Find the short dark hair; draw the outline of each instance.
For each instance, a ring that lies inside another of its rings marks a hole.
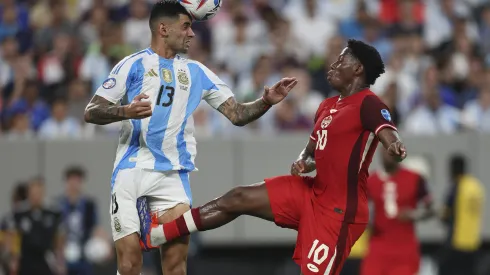
[[[13,193],[13,200],[14,202],[18,202],[23,201],[27,199],[27,183],[25,182],[18,182],[14,188]]]
[[[465,174],[466,172],[466,160],[464,156],[459,154],[455,155],[453,155],[450,159],[450,172],[452,177],[457,177]]]
[[[188,16],[192,18],[191,16],[183,6],[176,0],[162,0],[153,5],[153,6],[150,13],[149,24],[150,28],[153,30],[154,21],[162,17],[175,17],[179,15],[179,14],[183,14]]]
[[[352,39],[348,39],[348,47],[351,51],[352,55],[357,58],[364,68],[365,80],[366,84],[373,85],[378,77],[385,72],[385,66],[379,53],[374,47],[363,42],[358,40]]]
[[[85,177],[86,172],[85,171],[82,167],[78,166],[71,166],[66,169],[64,175],[65,173],[65,179],[67,179],[73,176],[82,178],[86,178]]]

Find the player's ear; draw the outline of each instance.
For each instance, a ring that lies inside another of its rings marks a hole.
[[[358,75],[362,75],[364,73],[364,69],[363,65],[359,62],[355,65],[355,74]]]

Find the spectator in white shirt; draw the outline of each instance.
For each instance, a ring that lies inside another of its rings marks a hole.
[[[143,0],[133,0],[130,6],[130,11],[131,17],[125,22],[124,29],[124,35],[126,42],[136,49],[139,50],[146,48],[150,46],[150,41],[151,33],[148,27],[148,14],[149,16],[148,6],[147,2]]]
[[[13,115],[11,128],[8,131],[6,136],[8,140],[26,140],[31,139],[35,137],[34,132],[31,128],[30,126],[30,122],[29,117],[26,112],[17,112],[17,113]]]
[[[478,99],[467,102],[464,107],[462,115],[462,121],[464,126],[470,129],[490,133],[490,86],[487,84],[480,89]],[[487,81],[485,82],[489,82],[488,77],[490,77],[490,73],[487,73]]]
[[[66,100],[61,98],[54,101],[52,108],[52,117],[45,121],[41,126],[39,133],[39,138],[49,139],[72,138],[79,138],[81,134],[81,127],[79,121],[76,119],[67,115],[68,108]]]
[[[430,86],[425,85],[423,89],[423,101],[421,105],[414,109],[412,113],[407,118],[403,127],[407,134],[422,135],[451,134],[457,131],[460,124],[460,112],[456,108],[446,104],[441,100],[441,96],[436,86]]]

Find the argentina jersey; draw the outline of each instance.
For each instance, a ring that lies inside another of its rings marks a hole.
[[[162,171],[178,170],[191,171],[195,170],[196,142],[194,135],[194,126],[192,114],[202,99],[216,109],[229,98],[234,96],[228,86],[206,67],[198,62],[177,56],[173,59],[164,59],[148,48],[125,58],[114,67],[109,76],[97,90],[96,95],[103,97],[113,103],[129,104],[137,95],[143,93],[149,96],[148,100],[152,102],[152,116],[144,119],[123,120],[114,167],[115,173],[117,170],[137,167]]]

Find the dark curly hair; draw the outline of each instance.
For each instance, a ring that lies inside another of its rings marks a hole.
[[[374,47],[363,42],[358,40],[353,39],[349,39],[347,47],[350,49],[352,55],[362,64],[364,68],[365,80],[366,84],[373,85],[378,77],[385,72],[385,66],[379,53]]]

